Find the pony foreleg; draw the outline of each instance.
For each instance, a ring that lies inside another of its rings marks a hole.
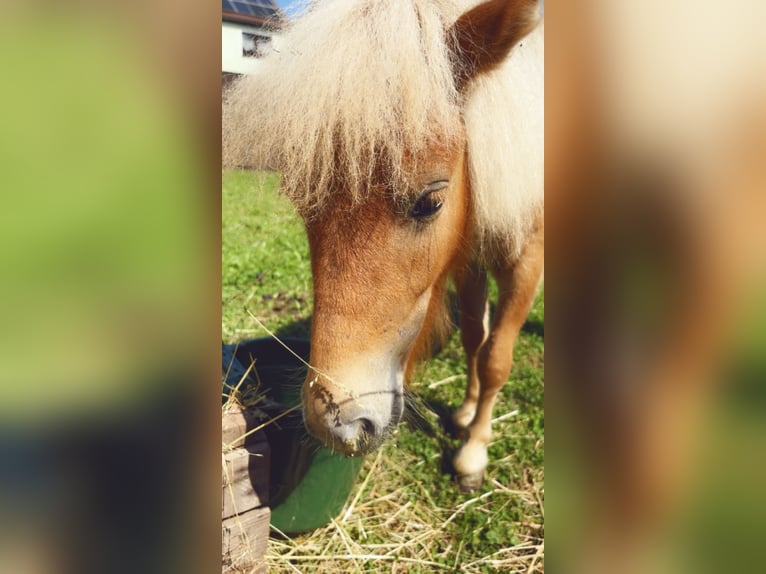
[[[520,258],[512,265],[494,270],[500,292],[494,322],[488,339],[479,351],[477,370],[479,382],[479,395],[474,418],[468,429],[468,439],[456,454],[453,465],[462,489],[471,490],[481,486],[488,461],[487,446],[491,438],[491,428],[492,412],[497,394],[507,380],[512,366],[514,343],[532,304],[543,269],[543,232],[541,227],[525,248]]]
[[[489,311],[487,297],[487,276],[486,271],[479,263],[472,262],[455,277],[459,301],[460,315],[460,327],[462,344],[466,354],[468,382],[464,401],[453,415],[453,420],[458,429],[462,431],[467,429],[473,420],[476,412],[480,389],[478,370],[478,358],[480,349],[487,339],[489,328]]]

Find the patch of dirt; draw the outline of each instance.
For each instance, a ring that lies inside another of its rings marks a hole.
[[[292,311],[299,310],[304,310],[308,307],[308,303],[310,296],[308,292],[302,292],[297,294],[281,291],[275,294],[263,294],[262,300],[266,306],[270,307],[272,311],[278,314],[288,314]]]
[[[264,294],[261,298],[262,306],[279,318],[282,324],[286,319],[289,323],[277,331],[278,335],[283,336],[308,337],[310,329],[310,319],[312,311],[312,300],[309,292],[296,292],[281,291],[273,294]]]

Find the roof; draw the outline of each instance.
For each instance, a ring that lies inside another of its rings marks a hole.
[[[222,0],[222,19],[225,21],[247,24],[254,24],[272,28],[280,28],[285,17],[283,13],[274,0]]]

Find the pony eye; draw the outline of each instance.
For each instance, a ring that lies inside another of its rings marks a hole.
[[[448,182],[444,181],[439,181],[428,186],[415,202],[408,213],[409,217],[417,221],[425,221],[433,217],[439,212],[443,205],[443,195],[442,190],[447,187]]]

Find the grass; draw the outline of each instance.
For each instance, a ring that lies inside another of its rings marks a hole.
[[[544,293],[539,294],[515,349],[515,361],[509,383],[502,389],[496,407],[493,440],[489,447],[490,463],[483,488],[473,493],[461,493],[448,472],[450,457],[460,443],[446,432],[439,420],[461,403],[465,382],[465,363],[458,333],[454,331],[437,355],[417,368],[410,386],[414,408],[391,441],[366,459],[345,508],[330,525],[292,539],[271,539],[267,556],[269,572],[543,572],[544,561],[544,429],[543,399],[544,343],[543,339]],[[223,338],[226,343],[267,335],[252,317],[257,317],[268,329],[284,336],[308,336],[312,304],[308,248],[300,220],[295,216],[288,202],[276,193],[278,178],[274,174],[224,173],[223,200]]]

